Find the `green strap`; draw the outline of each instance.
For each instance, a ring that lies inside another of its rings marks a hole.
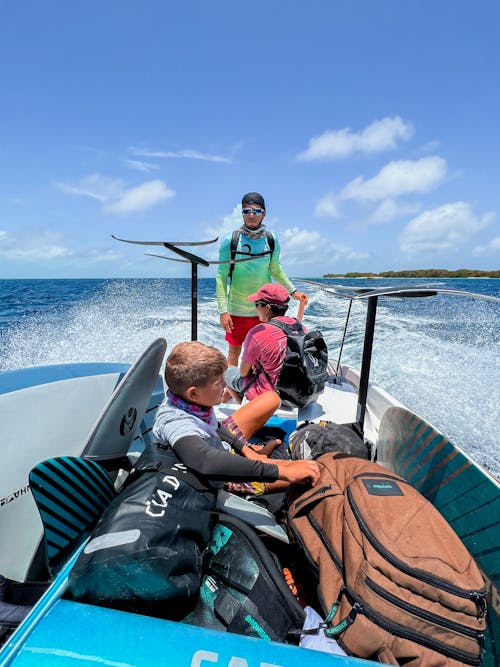
[[[332,627],[325,629],[325,635],[328,637],[334,637],[345,631],[354,621],[358,613],[362,610],[361,606],[357,603],[355,603],[347,617],[345,618],[339,623]]]
[[[337,600],[332,606],[328,614],[325,619],[325,623],[330,623],[335,616],[337,612],[339,605],[339,600]]]

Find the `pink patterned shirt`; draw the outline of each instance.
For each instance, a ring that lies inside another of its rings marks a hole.
[[[250,400],[268,390],[273,390],[279,376],[286,352],[286,334],[280,329],[268,323],[260,323],[252,328],[245,338],[242,358],[244,362],[253,365],[260,364],[265,369],[273,384],[269,382],[264,372],[259,373],[256,380],[245,393],[246,397]],[[286,316],[279,316],[272,319],[288,324],[293,324],[296,319]],[[246,380],[252,378],[251,374]]]

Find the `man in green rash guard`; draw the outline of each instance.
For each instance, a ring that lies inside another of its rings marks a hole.
[[[260,193],[250,192],[242,197],[242,209],[243,223],[239,230],[235,252],[232,258],[231,247],[234,232],[227,235],[222,242],[219,253],[219,259],[228,262],[219,265],[216,281],[216,293],[221,325],[226,333],[225,338],[229,343],[228,362],[229,366],[237,366],[243,342],[248,331],[260,321],[256,315],[254,302],[248,302],[248,296],[258,291],[261,286],[274,280],[284,286],[293,298],[307,304],[308,298],[306,294],[298,291],[285,273],[280,263],[280,245],[275,235],[267,231],[263,223],[266,213],[264,199]],[[249,255],[257,255],[267,253],[251,260],[230,265],[229,260],[242,258]],[[233,265],[232,276],[230,269]]]

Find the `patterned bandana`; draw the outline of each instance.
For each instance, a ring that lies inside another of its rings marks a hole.
[[[186,401],[169,390],[167,390],[167,399],[176,407],[196,417],[212,426],[217,425],[217,420],[213,408],[211,407],[200,406]]]
[[[261,224],[258,229],[252,230],[248,228],[243,224],[240,228],[240,232],[244,235],[251,239],[259,239],[265,234],[266,228],[265,224]]]

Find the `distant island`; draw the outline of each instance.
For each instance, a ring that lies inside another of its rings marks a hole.
[[[365,273],[358,272],[340,273],[332,273],[324,274],[323,278],[500,278],[500,270],[488,271],[464,269],[459,269],[455,271],[451,271],[444,269],[419,269],[415,270],[391,271],[376,273],[369,272]]]

